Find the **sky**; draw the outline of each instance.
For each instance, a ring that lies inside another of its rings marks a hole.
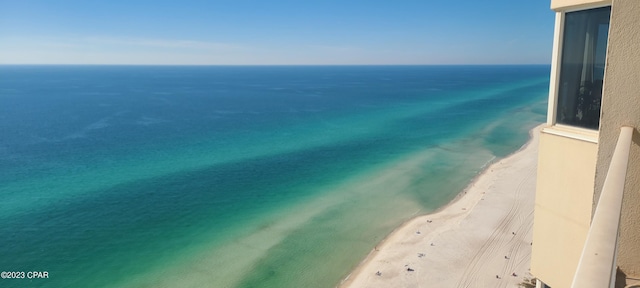
[[[118,64],[141,65],[412,65],[435,64],[549,64],[551,59],[554,17],[548,0],[446,0],[442,1],[424,0],[243,0],[177,1],[155,0],[57,0],[0,0],[0,64]]]

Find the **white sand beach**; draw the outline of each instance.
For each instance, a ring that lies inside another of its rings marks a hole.
[[[525,278],[530,278],[529,269],[531,246],[539,129],[543,126],[538,126],[531,131],[531,140],[517,152],[491,165],[470,184],[457,199],[444,208],[432,214],[417,217],[407,222],[391,234],[369,254],[365,259],[338,287],[516,287]]]

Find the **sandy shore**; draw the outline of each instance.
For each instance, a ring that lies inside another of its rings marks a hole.
[[[517,287],[524,277],[530,278],[529,271],[537,161],[539,127],[532,129],[530,141],[517,152],[491,165],[471,183],[455,201],[435,213],[414,218],[397,229],[372,251],[362,263],[341,283],[340,287]]]

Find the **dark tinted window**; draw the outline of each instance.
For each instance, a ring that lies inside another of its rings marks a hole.
[[[599,123],[606,52],[611,7],[604,7],[595,9],[566,13],[565,18],[563,45],[560,72],[560,83],[558,88],[557,123],[592,129],[598,129]]]

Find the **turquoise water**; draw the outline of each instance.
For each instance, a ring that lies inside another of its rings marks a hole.
[[[109,66],[0,66],[0,225],[0,271],[49,271],[50,279],[0,279],[1,287],[333,287],[386,235],[403,221],[446,204],[489,162],[517,150],[528,139],[528,130],[545,119],[549,66],[370,66],[240,67]]]

